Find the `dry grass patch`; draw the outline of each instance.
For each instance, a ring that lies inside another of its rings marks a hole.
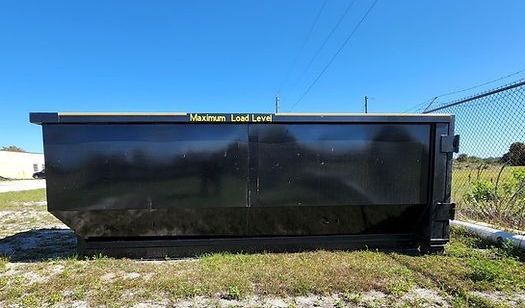
[[[401,282],[408,284],[411,280],[411,274],[385,254],[373,252],[336,252],[319,251],[314,252],[291,254],[262,254],[246,255],[216,254],[204,257],[194,264],[200,274],[193,277],[201,280],[212,293],[236,290],[242,295],[253,293],[262,294],[287,295],[326,294],[334,292],[380,290],[386,292],[391,292],[390,281],[381,278],[388,276],[399,277]]]
[[[25,203],[30,203],[41,202],[46,200],[46,194],[45,189],[38,189],[34,190],[30,190],[0,193],[0,211],[7,210],[19,210],[21,206]],[[41,210],[45,210],[45,206],[38,206],[34,207]]]
[[[0,256],[0,273],[2,273],[6,268],[9,261],[6,257]]]
[[[413,283],[411,272],[385,254],[372,252],[319,252],[291,254],[215,254],[188,261],[143,262],[125,259],[114,259],[102,257],[89,260],[79,260],[73,259],[46,262],[47,266],[27,265],[26,271],[30,271],[40,276],[49,276],[45,283],[38,282],[32,283],[26,279],[13,282],[11,295],[0,293],[0,300],[5,300],[9,302],[19,296],[18,286],[26,285],[25,293],[30,294],[44,303],[53,303],[57,299],[84,300],[95,305],[107,305],[114,303],[129,305],[146,300],[162,300],[167,298],[171,301],[197,296],[218,297],[229,299],[241,299],[248,295],[298,296],[313,294],[327,294],[349,292],[363,292],[374,290],[387,293],[407,291]],[[53,265],[63,265],[61,272],[51,275],[45,270]]]
[[[84,300],[95,305],[108,305],[114,303],[127,305],[146,300],[161,300],[167,298],[171,301],[198,296],[219,296],[223,298],[238,299],[251,295],[297,296],[312,294],[325,294],[349,292],[363,292],[374,290],[389,293],[400,291],[400,284],[406,291],[413,282],[410,272],[387,255],[373,252],[320,252],[289,254],[264,254],[244,255],[218,254],[206,256],[196,260],[185,261],[143,262],[124,259],[114,259],[101,257],[89,260],[66,259],[25,265],[24,272],[31,272],[33,275],[15,275],[9,278],[9,290],[0,292],[0,299],[9,302],[16,302],[25,296],[38,299],[38,304],[49,304],[65,300]],[[50,273],[49,268],[60,264],[63,268],[57,273]],[[45,281],[30,281],[35,277],[48,277]]]
[[[404,265],[418,276],[418,282],[423,286],[429,288],[437,288],[455,298],[455,303],[482,306],[498,307],[503,303],[491,302],[489,298],[480,297],[474,294],[481,292],[495,293],[500,291],[510,294],[522,294],[525,290],[525,270],[523,253],[505,245],[497,247],[493,244],[466,233],[462,230],[455,228],[452,235],[452,241],[447,246],[446,253],[442,255],[409,256],[394,254],[392,257]]]

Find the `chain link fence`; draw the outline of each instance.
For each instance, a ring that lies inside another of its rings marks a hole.
[[[452,196],[458,207],[458,215],[460,219],[468,219],[485,222],[513,229],[525,230],[525,80],[519,80],[510,84],[449,103],[428,106],[422,113],[447,113],[454,114],[456,118],[456,133],[461,135],[460,153],[455,154],[453,166]]]

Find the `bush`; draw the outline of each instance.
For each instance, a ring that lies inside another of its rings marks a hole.
[[[484,221],[495,224],[513,228],[521,229],[525,220],[525,169],[521,168],[511,170],[510,175],[501,176],[505,167],[506,166],[502,166],[497,178],[488,180],[481,177],[483,170],[478,167],[478,173],[476,179],[471,183],[463,197],[463,202],[461,212],[471,219]]]
[[[480,180],[473,183],[471,188],[469,192],[467,193],[465,198],[469,202],[480,202],[493,201],[497,199],[497,195],[495,190],[495,186],[492,182]]]

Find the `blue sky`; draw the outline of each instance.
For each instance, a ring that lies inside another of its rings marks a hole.
[[[6,0],[0,3],[0,145],[16,144],[32,151],[42,151],[40,127],[28,123],[28,112],[33,111],[147,111],[272,112],[274,96],[279,90],[282,100],[282,111],[288,111],[323,68],[374,0],[357,0],[307,72],[303,74],[305,67],[348,5],[347,0],[328,0],[309,39],[299,53],[324,0],[261,1],[40,1]],[[380,0],[346,46],[307,95],[292,111],[299,112],[361,112],[363,95],[371,97],[369,111],[374,112],[400,112],[433,96],[487,81],[525,68],[525,26],[523,16],[525,1],[398,1]]]

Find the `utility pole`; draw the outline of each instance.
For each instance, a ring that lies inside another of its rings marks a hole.
[[[279,95],[276,95],[275,100],[275,113],[279,113],[280,107],[280,99]]]
[[[364,113],[368,113],[368,96],[365,96],[364,99]]]

